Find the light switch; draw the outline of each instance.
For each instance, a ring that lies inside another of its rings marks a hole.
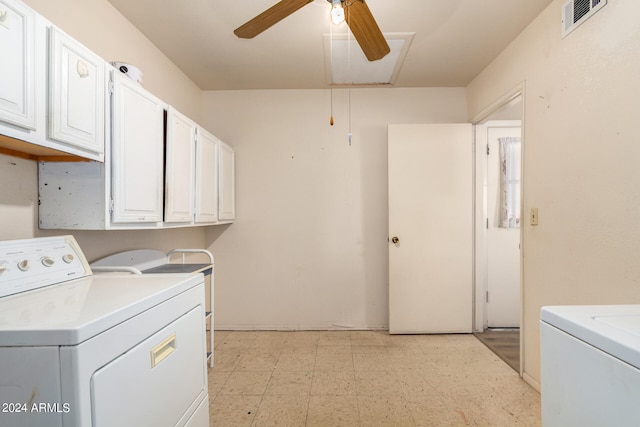
[[[538,216],[538,208],[531,208],[530,211],[530,225],[535,226],[539,225],[538,224],[539,217]]]

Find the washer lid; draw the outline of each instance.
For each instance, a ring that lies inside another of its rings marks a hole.
[[[613,356],[640,369],[640,305],[598,305],[594,306],[555,306],[543,307],[541,311],[541,320]]]
[[[119,273],[96,275],[6,297],[0,299],[0,346],[72,345],[76,345],[165,301],[203,282],[203,275],[180,275],[176,274],[156,275],[136,275]]]

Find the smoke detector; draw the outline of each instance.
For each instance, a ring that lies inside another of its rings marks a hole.
[[[607,0],[569,0],[563,4],[562,11],[562,39],[570,33],[599,10],[607,4]]]

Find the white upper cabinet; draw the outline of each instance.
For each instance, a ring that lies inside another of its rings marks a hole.
[[[235,219],[234,150],[108,64],[101,58],[17,0],[0,0],[0,122],[0,134],[11,138],[0,138],[0,144],[17,144],[27,152],[42,156],[39,163],[39,226],[43,229],[110,230],[150,229],[228,223]],[[74,158],[46,162],[48,155],[60,156],[61,152],[90,159],[96,162],[79,162]]]
[[[235,157],[233,149],[180,113],[149,93],[139,85],[117,71],[112,69],[113,90],[107,122],[111,124],[111,144],[105,152],[105,162],[39,162],[39,227],[45,229],[114,230],[153,229],[231,223],[235,218],[235,197],[234,190]]]
[[[169,223],[190,222],[194,220],[194,190],[196,133],[197,125],[185,116],[170,106],[167,113],[166,167],[165,190],[165,210],[164,221]]]
[[[199,225],[214,224],[218,222],[219,197],[220,148],[222,142],[210,133],[177,111],[173,107],[169,107],[167,117],[167,127],[165,183],[164,220],[165,224],[188,225]]]
[[[195,220],[196,223],[214,223],[218,221],[218,190],[219,140],[207,131],[199,127],[198,129],[196,149],[196,179],[195,183],[196,187]]]
[[[166,105],[135,82],[113,69],[112,74],[114,91],[112,99],[112,151],[111,155],[113,212],[112,223],[142,223],[163,222],[163,188],[164,112]]]
[[[105,70],[106,62],[54,26],[48,21],[21,2],[14,0],[0,0],[0,126],[0,134],[9,138],[0,138],[0,142],[6,148],[45,157],[71,155],[104,162],[105,132],[105,99],[106,87]]]
[[[36,125],[35,116],[35,23],[35,13],[22,3],[10,0],[0,0],[0,52],[2,56],[0,60],[0,120],[27,129],[35,129]]]
[[[218,198],[219,202],[218,215],[220,221],[231,221],[235,219],[235,153],[233,149],[224,142],[220,141],[219,162],[219,191]]]
[[[117,71],[112,69],[111,73],[113,92],[110,100],[112,105],[108,112],[112,111],[110,123],[111,144],[105,152],[105,162],[38,162],[39,227],[43,229],[110,230],[153,229],[163,227],[164,112],[166,105],[143,88]]]
[[[103,155],[105,142],[104,136],[105,128],[105,61],[67,35],[52,26],[49,36],[50,45],[49,52],[49,138],[66,143],[99,155]]]

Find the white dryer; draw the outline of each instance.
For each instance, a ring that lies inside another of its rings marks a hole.
[[[0,377],[0,426],[82,427],[89,426],[209,426],[204,319],[204,281],[202,275],[134,275],[123,273],[94,276],[75,240],[70,236],[0,242]]]

